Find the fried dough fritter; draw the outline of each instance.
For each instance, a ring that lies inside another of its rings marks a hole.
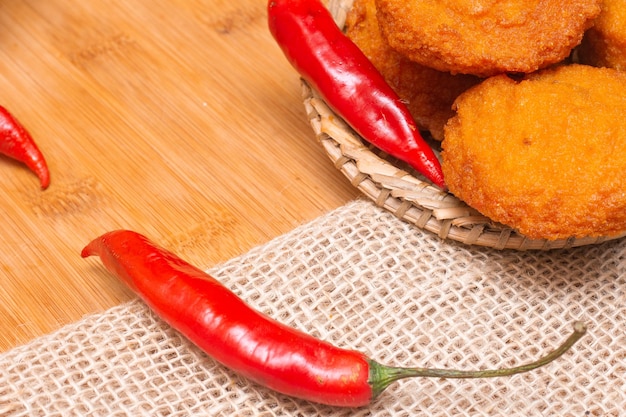
[[[585,34],[582,42],[578,50],[578,55],[580,62],[589,65],[614,68],[622,71],[626,70],[626,0],[604,0],[602,6],[602,11],[596,19],[593,27],[588,30]]]
[[[507,72],[529,73],[562,61],[581,40],[586,29],[592,25],[594,19],[600,12],[600,0],[476,0],[465,2],[454,0],[376,0],[377,16],[382,33],[392,48],[414,61],[441,71],[470,74],[484,77]]]
[[[380,33],[376,16],[375,0],[355,0],[346,20],[346,35],[361,49],[383,76],[388,83],[407,105],[419,128],[429,131],[436,140],[443,140],[443,127],[449,118],[453,116],[452,104],[458,95],[470,87],[479,83],[480,79],[476,77],[467,75],[455,75],[438,71],[410,61],[399,53],[391,49]]]
[[[446,124],[442,155],[444,176],[451,192],[491,219],[519,230],[524,235],[531,238],[560,239],[591,236],[617,236],[626,231],[626,124],[623,120],[626,109],[626,74],[612,69],[573,64],[540,71],[517,81],[505,75],[495,76],[462,94],[455,102],[457,114]]]

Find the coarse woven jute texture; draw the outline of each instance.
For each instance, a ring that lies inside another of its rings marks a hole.
[[[340,346],[359,350],[388,365],[471,369],[508,367],[531,361],[560,344],[572,330],[571,324],[579,318],[587,323],[590,331],[563,357],[541,369],[511,377],[475,380],[411,379],[395,383],[368,407],[357,409],[336,409],[286,397],[256,385],[214,362],[155,316],[141,301],[132,301],[98,313],[0,355],[0,416],[295,416],[412,416],[619,416],[626,410],[626,240],[617,240],[593,246],[551,251],[520,251],[498,250],[447,241],[402,221],[369,201],[355,200],[209,271],[254,307],[283,322]]]

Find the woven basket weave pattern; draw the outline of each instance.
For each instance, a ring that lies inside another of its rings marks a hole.
[[[347,177],[350,182],[377,205],[384,208],[400,218],[418,227],[434,233],[441,237],[471,245],[478,245],[502,249],[516,249],[521,250],[566,248],[596,244],[619,237],[595,237],[554,240],[529,239],[508,227],[495,223],[468,206],[456,197],[433,186],[414,171],[369,146],[337,116],[306,82],[302,81],[304,105],[311,125],[320,142],[334,165]],[[328,7],[338,25],[343,27],[353,0],[330,0]]]

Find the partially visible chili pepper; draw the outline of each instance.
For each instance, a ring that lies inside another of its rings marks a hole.
[[[145,237],[132,231],[119,230],[107,233],[91,241],[81,252],[82,257],[99,256],[106,268],[124,282],[167,322],[220,363],[258,383],[281,393],[315,402],[336,406],[355,407],[367,405],[396,380],[411,377],[474,378],[506,376],[531,370],[551,362],[569,349],[587,330],[582,322],[575,322],[573,334],[557,349],[535,362],[508,369],[468,371],[437,369],[389,367],[373,361],[358,351],[341,349],[276,321],[256,311],[210,275],[184,261],[172,253],[156,245]]]
[[[49,187],[50,176],[47,164],[42,154],[29,133],[17,119],[5,108],[0,105],[0,153],[17,160],[26,164],[28,168],[38,176],[42,189]]]
[[[446,188],[439,161],[420,133],[407,107],[361,50],[339,29],[329,12],[319,0],[268,0],[269,29],[288,60],[299,73],[350,126],[368,142],[389,154],[407,163],[439,187]]]

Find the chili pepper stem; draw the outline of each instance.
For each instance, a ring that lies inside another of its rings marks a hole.
[[[453,378],[457,379],[464,378],[487,378],[508,376],[529,371],[545,365],[553,361],[562,355],[572,347],[586,332],[586,325],[579,321],[574,323],[572,334],[558,347],[553,351],[533,362],[510,368],[487,370],[477,370],[473,371],[421,368],[414,368],[392,367],[380,364],[374,361],[370,360],[370,385],[372,386],[373,398],[375,398],[385,390],[388,386],[394,382],[404,378],[421,377]]]

